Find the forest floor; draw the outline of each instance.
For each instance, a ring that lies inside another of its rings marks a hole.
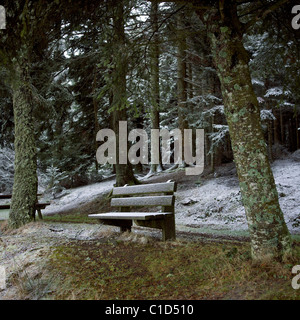
[[[207,170],[200,176],[187,176],[184,169],[173,172],[162,172],[150,177],[141,177],[141,183],[165,182],[172,179],[178,183],[175,206],[177,231],[221,235],[248,236],[248,228],[234,163],[228,163],[216,168],[214,174]],[[87,215],[94,213],[114,211],[110,206],[107,197],[113,186],[114,179],[113,177],[102,182],[66,191],[63,195],[51,201],[51,205],[44,210],[43,214],[59,221],[88,222]],[[288,157],[273,162],[272,167],[279,196],[280,205],[284,214],[285,220],[291,233],[300,235],[300,208],[299,204],[300,194],[300,149]]]
[[[120,233],[97,224],[46,222],[39,221],[25,226],[15,231],[6,231],[2,229],[0,253],[0,265],[6,269],[6,287],[0,290],[0,300],[170,300],[261,300],[300,300],[300,292],[292,287],[292,267],[299,263],[299,259],[284,263],[278,263],[274,261],[258,264],[254,264],[251,259],[249,242],[245,239],[232,239],[179,233],[176,241],[161,242],[159,238],[145,232],[127,233]],[[300,258],[300,242],[295,240],[294,247],[296,257]]]
[[[51,205],[44,211],[44,220],[29,224],[17,230],[6,230],[6,222],[1,222],[0,239],[0,264],[5,270],[6,286],[0,290],[0,300],[21,299],[104,299],[191,299],[195,300],[214,299],[300,299],[300,291],[292,288],[292,266],[300,263],[299,209],[300,161],[295,153],[293,158],[275,161],[272,166],[285,219],[293,236],[296,260],[282,264],[271,262],[258,265],[251,262],[249,240],[234,164],[228,164],[217,168],[214,174],[207,172],[200,176],[186,176],[184,170],[169,173],[165,172],[148,178],[144,182],[161,182],[172,179],[178,182],[178,190],[176,194],[176,241],[161,242],[161,231],[135,227],[132,233],[120,234],[116,228],[97,224],[86,217],[90,213],[110,211],[108,194],[113,184],[113,178],[97,184],[70,190],[67,194],[52,201]]]

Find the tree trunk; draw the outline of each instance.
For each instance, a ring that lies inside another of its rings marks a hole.
[[[276,119],[274,121],[274,145],[278,144],[280,143],[279,134],[279,122],[277,116]]]
[[[273,162],[273,156],[272,152],[273,138],[272,134],[273,130],[272,125],[273,120],[268,120],[267,126],[268,136],[268,151],[269,161],[272,162]]]
[[[225,108],[225,113],[229,128],[233,151],[239,179],[241,192],[251,238],[252,257],[256,260],[275,258],[281,259],[291,251],[291,238],[285,222],[284,217],[279,205],[278,196],[273,176],[268,159],[266,146],[260,120],[260,112],[258,102],[253,90],[248,63],[249,59],[248,54],[243,45],[242,40],[243,33],[242,26],[238,18],[236,5],[234,1],[220,1],[220,7],[208,10],[203,20],[206,23],[211,44],[213,58],[221,84]]]
[[[97,134],[100,129],[100,127],[98,119],[98,103],[96,94],[97,82],[97,71],[96,67],[94,71],[93,88],[93,99],[94,117],[94,136],[95,138],[94,143],[96,152],[97,152],[98,146],[96,139]],[[98,173],[99,167],[98,161],[96,159],[95,162],[95,169],[96,173]]]
[[[160,97],[159,74],[159,56],[160,52],[159,45],[158,40],[159,42],[158,31],[158,5],[157,1],[153,1],[151,5],[151,20],[152,28],[154,36],[150,48],[151,70],[151,102],[152,106],[151,113],[151,129],[160,129],[160,118],[159,113]],[[162,163],[161,150],[160,145],[158,149],[159,151],[159,164],[151,164],[151,174],[162,170]]]
[[[187,47],[186,36],[184,28],[185,28],[183,21],[184,21],[184,16],[182,12],[178,15],[177,24],[178,40],[177,63],[177,89],[178,111],[178,126],[182,133],[184,132],[184,129],[188,129],[188,124],[186,119],[187,97],[187,85],[186,81],[187,73],[187,64],[186,53]],[[182,135],[182,159],[184,159],[184,139]],[[185,161],[183,161],[183,166],[185,166]]]
[[[135,129],[144,129],[144,121],[145,123],[144,114],[144,110],[143,105],[140,105],[136,107],[140,110],[140,115],[133,120],[133,125]],[[135,174],[136,173],[142,174],[143,172],[143,165],[140,161],[139,163],[135,165],[134,170]],[[137,157],[140,157],[141,154],[140,149],[138,153],[137,151]]]
[[[210,164],[211,172],[214,173],[215,171],[215,149],[214,144],[211,138],[211,146],[210,153],[211,151],[210,158]],[[211,127],[210,129],[212,135],[214,131],[214,115],[212,115],[211,118]]]
[[[284,146],[285,144],[285,132],[284,128],[283,113],[281,105],[280,108],[280,126],[281,142]]]
[[[27,75],[26,66],[21,67],[15,66],[14,82],[12,86],[13,94],[13,104],[15,128],[15,140],[14,144],[15,150],[15,164],[14,181],[11,206],[9,217],[9,225],[14,228],[18,228],[33,220],[34,220],[35,206],[37,199],[37,187],[38,183],[37,176],[37,154],[35,140],[33,113],[33,95],[30,86],[29,76]]]
[[[194,95],[193,78],[193,67],[191,62],[189,62],[188,65],[188,77],[189,81],[188,90],[188,99],[191,100],[193,99]],[[190,105],[193,106],[192,102]]]
[[[113,96],[112,100],[113,108],[113,128],[116,135],[117,162],[115,166],[116,170],[116,186],[122,186],[126,184],[137,184],[138,182],[133,173],[132,166],[130,163],[122,164],[119,157],[119,150],[125,146],[119,146],[119,121],[127,121],[126,108],[127,96],[126,81],[128,58],[126,52],[126,46],[124,24],[124,14],[123,1],[118,1],[116,5],[113,19],[114,29],[114,41],[113,45],[114,51],[113,57],[114,63],[114,68],[111,73],[112,77],[112,90]]]
[[[298,116],[298,112],[296,109],[296,116],[295,114],[296,120],[296,145],[297,151],[300,147],[299,134],[299,123]]]

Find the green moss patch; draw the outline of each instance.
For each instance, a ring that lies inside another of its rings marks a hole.
[[[144,244],[112,239],[103,241],[91,241],[75,242],[70,245],[57,247],[50,258],[49,271],[56,274],[55,289],[49,298],[56,299],[99,299],[103,300],[132,299],[240,299],[300,299],[300,292],[291,287],[291,271],[292,265],[273,263],[254,265],[250,257],[250,249],[248,244],[230,244],[190,242],[173,242],[167,243],[155,242]],[[297,256],[300,256],[300,250],[297,246]]]

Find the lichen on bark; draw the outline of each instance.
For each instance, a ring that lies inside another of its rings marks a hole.
[[[26,70],[16,64],[15,69],[15,78],[12,85],[13,95],[14,122],[15,124],[15,140],[14,144],[15,150],[15,164],[14,181],[11,207],[9,215],[9,225],[13,228],[18,228],[34,219],[35,209],[35,204],[37,200],[37,186],[38,182],[37,177],[37,156],[33,120],[33,98],[29,80]]]
[[[221,13],[219,7],[213,7],[207,11],[205,20],[211,45],[212,55],[221,84],[226,118],[228,123],[232,146],[239,179],[242,197],[251,237],[251,243],[252,255],[255,260],[274,258],[281,259],[291,251],[291,238],[280,207],[275,182],[268,158],[266,146],[260,121],[260,112],[257,98],[253,90],[249,67],[249,56],[243,45],[243,28],[238,18],[236,5],[231,1],[225,3]]]

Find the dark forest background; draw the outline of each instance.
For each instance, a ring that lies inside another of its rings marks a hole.
[[[99,145],[95,140],[97,131],[104,128],[113,128],[113,93],[120,89],[115,82],[114,68],[117,63],[125,65],[126,81],[126,117],[130,129],[142,128],[150,132],[150,128],[205,128],[205,166],[213,171],[217,166],[234,160],[224,110],[220,85],[212,59],[206,29],[191,6],[180,3],[156,3],[144,1],[124,1],[124,12],[116,12],[117,7],[108,1],[76,1],[72,9],[65,7],[49,23],[49,28],[44,28],[33,44],[30,73],[38,98],[34,106],[34,126],[37,149],[39,178],[50,188],[58,184],[64,188],[71,188],[98,181],[115,171],[112,165],[98,165],[96,161],[96,151]],[[299,31],[292,28],[291,4],[286,4],[257,23],[244,35],[243,42],[250,55],[250,65],[253,86],[259,102],[262,123],[270,162],[300,148],[300,121]],[[0,173],[1,177],[0,192],[11,191],[13,174],[14,125],[12,91],[9,85],[7,69],[0,66],[0,140],[1,150]],[[252,13],[251,6],[255,7],[255,2],[239,5],[240,18],[247,20]],[[133,169],[135,173],[145,173],[158,170],[149,166],[135,165]],[[125,45],[120,55],[116,55],[119,40]],[[123,17],[116,18],[117,13]]]

